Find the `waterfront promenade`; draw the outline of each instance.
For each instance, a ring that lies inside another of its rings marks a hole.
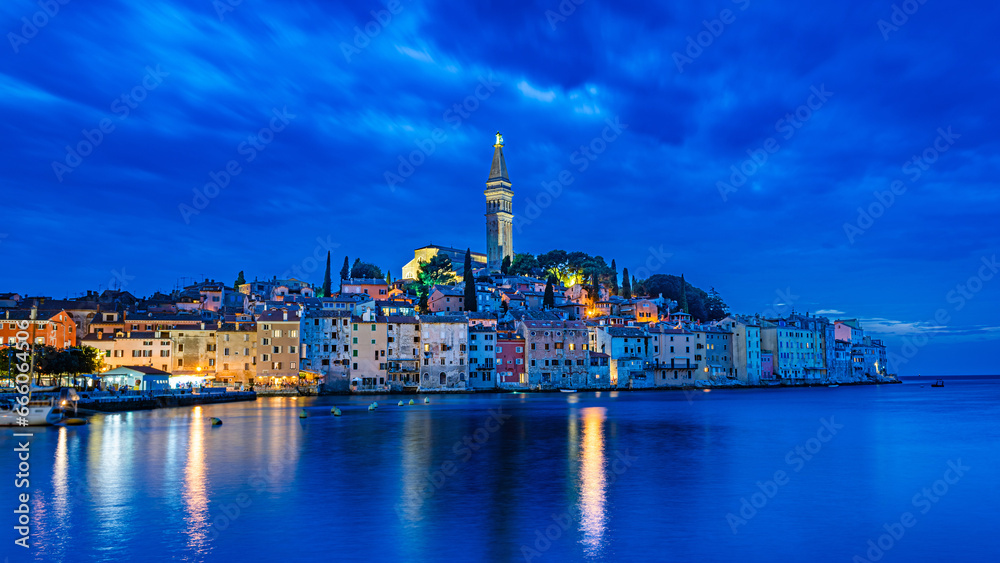
[[[77,410],[84,414],[91,412],[114,412],[184,406],[202,405],[256,400],[257,394],[252,391],[231,391],[225,390],[211,391],[204,389],[195,391],[185,390],[127,391],[123,393],[106,391],[78,391],[80,399],[77,403]],[[32,394],[33,399],[46,400],[50,398],[59,400],[59,392],[41,392]],[[0,403],[14,399],[19,396],[11,393],[0,393]]]

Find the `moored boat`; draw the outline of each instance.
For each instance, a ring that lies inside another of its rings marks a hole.
[[[61,414],[56,407],[54,399],[35,399],[29,400],[26,406],[27,413],[24,413],[14,401],[10,401],[6,404],[0,407],[0,426],[43,426],[57,424],[61,418]],[[22,418],[28,424],[21,424]]]
[[[560,388],[559,391],[565,393],[574,393],[578,391],[576,389],[572,389]]]
[[[938,379],[936,382],[931,385],[931,387],[944,387],[944,383],[943,379]]]

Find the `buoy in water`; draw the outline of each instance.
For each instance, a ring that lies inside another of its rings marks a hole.
[[[375,409],[374,404],[370,404],[368,408],[369,411],[374,411]]]
[[[425,397],[424,399],[424,403],[427,404],[431,403],[430,402],[428,397]]]
[[[341,411],[339,408],[335,407],[334,408],[332,412],[333,412],[334,416],[341,416]]]
[[[399,400],[398,402],[398,406],[403,406],[404,404],[402,400]]]
[[[410,399],[408,403],[410,405],[414,405],[415,403],[413,399]]]
[[[308,416],[308,415],[305,409],[301,409],[299,414],[299,418],[307,418]]]
[[[210,420],[212,426],[219,426],[223,424],[222,420],[216,417],[211,417]]]
[[[87,420],[80,418],[68,418],[63,421],[65,425],[83,425],[87,424]]]
[[[379,405],[378,405],[377,401],[373,402],[372,405],[376,408],[378,408]]]

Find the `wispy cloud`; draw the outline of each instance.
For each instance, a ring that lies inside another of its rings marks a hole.
[[[556,94],[553,90],[545,91],[540,91],[529,84],[525,81],[521,81],[517,85],[518,90],[520,90],[524,96],[544,102],[551,102],[556,98]]]

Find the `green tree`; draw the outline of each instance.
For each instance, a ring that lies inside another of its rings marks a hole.
[[[465,311],[478,311],[478,306],[476,298],[476,287],[473,275],[471,249],[467,249],[464,261],[464,307]]]
[[[596,302],[600,300],[600,284],[598,280],[598,275],[596,271],[591,271],[591,278],[590,291],[591,299]]]
[[[238,289],[239,286],[244,284],[246,283],[244,273],[245,272],[241,270],[238,275],[234,284],[234,289]]]
[[[322,297],[328,297],[332,294],[331,265],[331,256],[329,251],[328,251],[326,263],[326,267],[322,289]]]
[[[713,306],[711,296],[703,290],[692,285],[678,276],[661,274],[657,274],[643,281],[646,293],[651,296],[661,295],[677,302],[680,310],[690,313],[693,318],[703,321],[722,319],[728,312],[728,308],[717,293],[717,301]]]
[[[340,279],[343,280],[348,279],[350,273],[349,264],[349,260],[348,256],[345,256],[344,261],[342,268],[340,272]]]
[[[611,266],[611,294],[616,296],[619,295],[619,288],[617,268],[616,264],[614,259],[612,259]]]
[[[415,284],[415,289],[419,300],[418,307],[421,313],[426,313],[428,304],[427,301],[431,288],[436,285],[443,284],[453,281],[455,277],[451,260],[446,254],[440,253],[432,257],[430,261],[421,263],[417,276],[417,280]]]
[[[627,299],[631,299],[632,296],[631,285],[627,268],[623,268],[622,275],[621,297]]]
[[[556,281],[556,276],[550,275],[547,280],[543,300],[543,307],[546,309],[554,308],[555,306],[554,285]]]
[[[705,304],[706,313],[708,321],[719,320],[726,317],[729,313],[729,308],[724,301],[721,296],[713,286],[709,292]]]
[[[511,265],[511,256],[505,255],[501,265],[501,274],[506,275],[509,273]]]
[[[384,275],[380,268],[373,264],[364,262],[357,258],[350,272],[350,277],[354,279],[384,279]]]
[[[520,275],[529,276],[534,274],[534,271],[540,268],[539,264],[535,256],[529,253],[517,253],[512,260],[511,265],[508,272],[513,275]]]

